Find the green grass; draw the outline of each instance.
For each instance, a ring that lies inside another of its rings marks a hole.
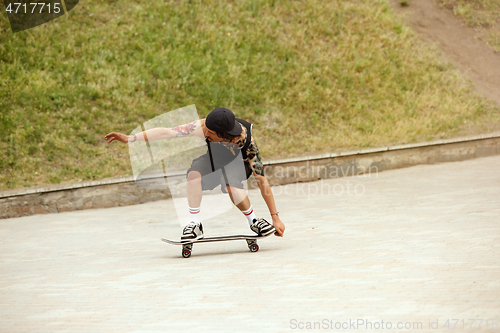
[[[489,44],[496,52],[500,52],[500,0],[440,0],[442,5],[452,10],[454,14],[464,20],[467,25],[476,28],[479,32],[478,36]]]
[[[437,51],[424,46],[391,10],[386,0],[320,1],[257,0],[253,1],[90,1],[80,3],[69,15],[30,30],[12,35],[5,15],[0,16],[0,189],[103,178],[131,174],[127,146],[118,144],[108,145],[102,137],[110,131],[130,132],[141,123],[162,113],[195,103],[202,117],[217,106],[229,107],[239,116],[255,123],[255,134],[264,159],[406,143],[487,131],[498,122],[498,110],[475,94],[470,84],[460,77],[451,65],[438,60]]]

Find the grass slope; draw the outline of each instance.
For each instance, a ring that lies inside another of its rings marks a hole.
[[[391,144],[412,142],[488,130],[491,125],[498,122],[498,113],[493,106],[479,98],[449,64],[437,61],[437,51],[422,45],[415,36],[393,13],[385,0],[321,1],[260,0],[248,1],[167,1],[155,2],[138,0],[110,1],[89,0],[81,3],[67,15],[47,24],[12,35],[5,15],[0,16],[0,181],[2,189],[109,177],[131,174],[126,145],[107,145],[102,136],[111,131],[129,132],[140,124],[160,114],[186,105],[195,104],[202,117],[216,106],[230,107],[238,116],[255,122],[255,132],[261,152],[265,158],[328,152],[356,147],[373,147]]]

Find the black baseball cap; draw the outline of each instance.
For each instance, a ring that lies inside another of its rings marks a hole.
[[[226,108],[222,108],[218,107],[211,111],[206,118],[205,124],[207,128],[213,131],[220,133],[226,133],[233,136],[237,136],[241,134],[242,128],[236,120],[233,112]]]

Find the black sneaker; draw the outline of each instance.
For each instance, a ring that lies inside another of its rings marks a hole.
[[[191,241],[201,239],[204,237],[203,232],[203,228],[201,223],[199,224],[194,223],[196,222],[191,222],[187,224],[183,230],[183,233],[181,237],[181,242],[184,241]]]
[[[258,218],[260,219],[255,219],[254,218],[253,223],[250,227],[250,229],[256,233],[261,236],[265,236],[275,231],[273,225],[268,222],[263,218]]]

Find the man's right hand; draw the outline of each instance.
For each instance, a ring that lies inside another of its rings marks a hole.
[[[278,215],[273,214],[272,217],[273,221],[273,225],[275,229],[276,230],[275,235],[282,238],[285,230],[285,226],[281,221]]]
[[[115,140],[125,143],[128,143],[129,141],[129,136],[128,136],[124,134],[115,132],[111,132],[105,136],[105,139],[109,141],[107,142],[110,143]]]

